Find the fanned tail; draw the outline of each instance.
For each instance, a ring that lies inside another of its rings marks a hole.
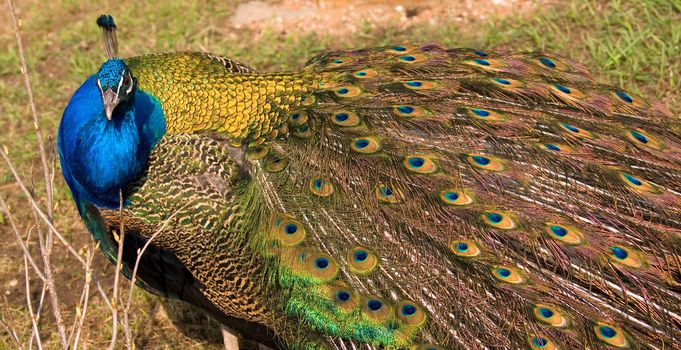
[[[291,114],[287,125],[290,137],[249,149],[249,159],[257,162],[256,177],[273,212],[267,235],[266,253],[280,261],[279,283],[292,291],[285,312],[330,335],[328,341],[343,349],[350,342],[389,347],[448,348],[603,348],[607,347],[678,348],[681,337],[681,243],[681,140],[678,120],[629,92],[596,83],[581,66],[564,57],[543,53],[498,53],[424,45],[330,52],[315,57],[304,67],[324,77],[317,92],[306,97],[302,107]]]

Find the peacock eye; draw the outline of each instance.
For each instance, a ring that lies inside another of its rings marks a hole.
[[[133,82],[131,74],[128,71],[127,73],[126,71],[124,80],[124,84],[126,87],[126,93],[130,93],[132,89],[133,85]]]

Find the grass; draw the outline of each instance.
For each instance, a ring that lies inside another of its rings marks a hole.
[[[180,0],[167,0],[161,5],[123,0],[100,6],[81,0],[69,0],[45,3],[34,0],[25,0],[18,5],[23,22],[24,46],[44,134],[54,138],[62,111],[70,95],[85,78],[96,71],[104,56],[94,19],[102,12],[114,14],[120,26],[121,56],[172,50],[205,50],[229,56],[264,70],[290,69],[299,66],[315,53],[327,49],[373,46],[406,41],[436,41],[448,46],[526,50],[545,50],[566,54],[588,66],[600,80],[665,103],[677,117],[681,109],[681,43],[681,0],[604,1],[594,0],[568,0],[546,6],[529,16],[497,18],[466,24],[449,23],[400,29],[393,25],[376,28],[365,22],[356,34],[335,36],[294,33],[281,34],[272,30],[256,33],[250,31],[230,32],[225,27],[238,2],[211,1],[200,4],[186,4]],[[0,145],[5,145],[23,177],[36,179],[36,193],[42,191],[41,175],[29,109],[21,78],[11,22],[4,10],[0,14],[0,88]],[[160,299],[136,290],[132,327],[138,347],[197,348],[211,346],[209,342],[187,338],[173,326],[158,303]],[[14,328],[21,341],[27,341],[30,330],[24,295],[22,253],[16,244],[8,240],[0,249],[0,289],[4,294],[4,300],[0,300],[0,320]],[[91,240],[80,223],[66,187],[58,175],[55,192],[56,224],[77,249],[89,246]],[[83,336],[85,345],[97,348],[106,346],[111,332],[110,315],[102,300],[95,296],[90,299],[89,314]],[[26,202],[4,164],[0,169],[0,195],[7,199],[24,229],[29,229],[32,221]],[[82,284],[83,273],[57,245],[52,258],[59,289]],[[58,348],[59,344],[50,315],[46,311],[40,321],[44,345],[49,348]],[[113,268],[97,253],[94,266],[107,280],[106,289],[111,287]],[[62,301],[67,321],[74,317],[74,305],[81,293],[78,289],[73,296],[65,293]],[[6,331],[0,329],[0,348],[11,348],[16,346]],[[10,231],[6,217],[0,213],[0,237],[9,237]],[[216,334],[209,334],[207,338],[215,340]],[[55,146],[52,138],[48,147]]]

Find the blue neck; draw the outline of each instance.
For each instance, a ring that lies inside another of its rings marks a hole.
[[[117,106],[110,122],[105,116],[101,97],[95,83],[96,78],[92,77],[83,83],[73,96],[64,113],[59,131],[59,148],[64,176],[77,202],[88,202],[100,207],[114,209],[120,207],[119,193],[127,189],[137,179],[144,174],[150,152],[165,132],[165,121],[159,101],[146,93],[138,90],[127,100]]]

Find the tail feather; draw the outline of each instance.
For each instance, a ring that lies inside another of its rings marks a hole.
[[[304,280],[307,296],[293,292],[291,313],[331,335],[328,341],[343,349],[343,341],[398,347],[415,346],[451,348],[522,347],[540,348],[617,347],[675,348],[681,339],[679,289],[681,214],[681,140],[678,122],[633,94],[595,82],[584,68],[568,59],[544,53],[510,54],[459,49],[448,51],[433,44],[419,47],[402,46],[324,53],[312,59],[304,69],[316,72],[324,79],[302,108],[292,114],[288,127],[291,137],[270,142],[255,172],[275,215],[287,215],[268,229],[279,232],[288,221],[306,234],[292,245],[280,237],[279,264],[298,278],[292,287]],[[322,266],[338,266],[339,275],[327,276],[298,266],[307,263],[306,256],[324,256]],[[339,290],[360,300],[345,313],[344,302],[331,295],[325,305],[311,299]],[[300,256],[299,263],[288,259],[292,253]]]

